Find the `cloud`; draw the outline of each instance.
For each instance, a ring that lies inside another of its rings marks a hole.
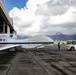
[[[24,5],[24,7],[20,9],[16,7],[13,8],[9,13],[10,17],[13,18],[13,23],[14,27],[18,34],[31,35],[49,35],[57,33],[55,32],[60,32],[64,34],[76,34],[76,29],[75,24],[76,26],[76,1],[74,0],[28,0],[27,4],[26,2],[26,8]]]

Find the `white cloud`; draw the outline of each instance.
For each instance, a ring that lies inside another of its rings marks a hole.
[[[69,23],[76,21],[75,19],[76,17],[76,14],[73,13],[76,12],[76,8],[72,7],[70,7],[67,12],[62,15],[52,16],[50,17],[49,22],[51,24],[58,24],[56,25],[60,24],[64,24]],[[73,17],[73,15],[74,15],[74,16]],[[75,17],[75,18],[74,18],[74,17]]]
[[[25,5],[22,9],[18,9],[20,8],[14,7],[9,13],[10,17],[14,18],[13,19],[13,23],[14,27],[18,34],[33,35],[44,35],[55,34],[57,32],[61,32],[67,34],[73,34],[75,33],[76,35],[76,31],[72,31],[76,29],[75,27],[76,21],[76,1],[74,0],[28,0],[27,4],[26,2],[26,8]]]

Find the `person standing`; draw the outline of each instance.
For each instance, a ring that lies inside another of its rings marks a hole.
[[[58,49],[60,52],[60,42],[58,42]]]

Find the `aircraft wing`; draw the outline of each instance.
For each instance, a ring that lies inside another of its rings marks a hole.
[[[29,49],[32,48],[43,48],[45,46],[42,44],[23,44],[22,47],[23,48]]]
[[[40,45],[35,48],[44,48],[44,45]]]
[[[0,51],[13,48],[21,46],[19,43],[19,45],[17,44],[10,44],[0,47]]]

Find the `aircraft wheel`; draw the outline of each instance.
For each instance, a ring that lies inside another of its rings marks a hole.
[[[16,48],[10,48],[9,51],[12,51],[10,52],[15,51],[16,51]]]

